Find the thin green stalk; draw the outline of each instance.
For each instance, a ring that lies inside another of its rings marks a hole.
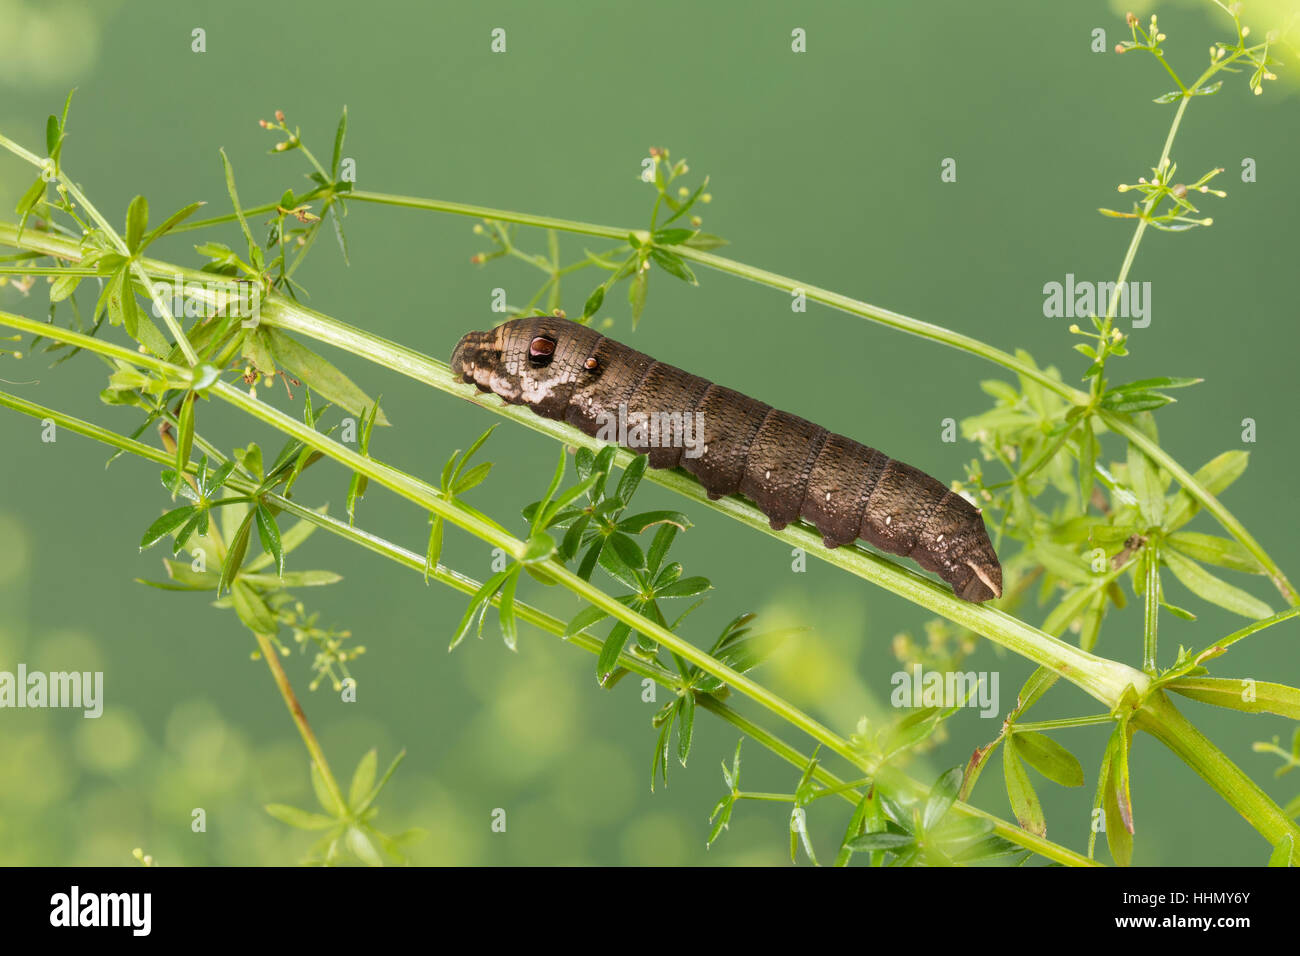
[[[1133,716],[1134,726],[1147,732],[1161,741],[1191,767],[1250,823],[1273,846],[1277,846],[1287,835],[1292,838],[1291,866],[1300,866],[1300,827],[1248,776],[1181,714],[1164,693],[1158,690],[1150,696]]]
[[[1146,575],[1144,585],[1143,671],[1152,676],[1157,675],[1157,644],[1158,618],[1160,603],[1159,542],[1153,538],[1148,541],[1148,553],[1146,557]]]
[[[279,659],[279,654],[268,635],[255,632],[255,636],[262,654],[308,751],[320,774],[328,791],[340,807],[347,807],[348,803],[329,766],[326,756],[309,724]]]
[[[986,359],[1033,380],[1076,404],[1086,403],[1088,395],[1061,382],[1010,354],[966,335],[772,272],[760,269],[708,252],[681,245],[666,246],[682,258],[733,276],[792,293],[799,289],[810,300]],[[349,193],[349,198],[357,201],[470,216],[624,241],[630,233],[649,239],[643,231],[600,225],[439,200],[387,194],[360,190]]]
[[[647,477],[755,528],[882,586],[1052,670],[1111,707],[1117,706],[1130,685],[1143,694],[1149,683],[1147,676],[1125,664],[1097,657],[998,610],[960,600],[949,590],[880,556],[856,547],[824,549],[819,536],[806,528],[791,526],[779,532],[772,530],[765,514],[736,496],[711,502],[696,480],[678,472],[647,472]],[[263,305],[263,321],[359,352],[365,346],[388,367],[467,398],[569,444],[600,448],[603,444],[567,425],[538,417],[525,409],[484,402],[473,387],[457,382],[445,365],[396,345],[359,332],[302,307],[275,300]],[[212,392],[400,494],[445,517],[453,523],[518,557],[525,544],[446,502],[437,489],[349,450],[229,385],[218,384]],[[0,323],[28,331],[34,331],[160,371],[175,369],[157,360],[63,329],[0,312]],[[632,611],[604,595],[604,603],[592,601],[623,621]],[[572,574],[576,594],[592,586]],[[813,721],[804,728],[815,734],[827,731]],[[838,737],[833,745],[829,738],[822,741],[833,749],[844,746]],[[623,450],[618,460],[624,464],[631,460],[631,453]]]

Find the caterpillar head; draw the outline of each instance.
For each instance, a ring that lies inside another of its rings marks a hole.
[[[526,404],[545,417],[560,417],[575,389],[592,381],[601,371],[593,353],[602,336],[586,326],[558,316],[535,316],[508,321],[491,330],[469,332],[458,342],[451,359],[451,370],[466,382],[473,383],[482,391],[495,393],[511,404]]]

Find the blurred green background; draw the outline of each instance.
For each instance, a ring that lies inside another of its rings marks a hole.
[[[135,193],[147,193],[156,218],[199,198],[215,216],[229,209],[216,149],[226,148],[250,206],[304,185],[302,157],[273,155],[257,120],[281,108],[322,158],[346,103],[359,187],[642,228],[653,194],[637,177],[648,146],[667,147],[712,181],[704,228],[732,240],[724,254],[1031,354],[1075,379],[1085,367],[1062,320],[1042,317],[1043,284],[1066,277],[1113,280],[1131,231],[1095,209],[1128,206],[1114,186],[1150,174],[1174,110],[1151,102],[1171,84],[1150,56],[1090,52],[1093,29],[1105,29],[1107,51],[1127,36],[1122,7],[1100,3],[412,3],[107,3],[0,0],[0,131],[35,150],[70,87],[76,87],[63,165],[116,222]],[[0,668],[103,670],[107,705],[99,721],[68,711],[0,711],[0,863],[127,864],[138,846],[164,864],[286,864],[302,859],[312,838],[265,815],[265,802],[312,806],[306,754],[246,630],[201,596],[159,593],[131,579],[161,576],[161,549],[138,554],[139,535],[167,504],[155,467],[124,458],[105,471],[106,449],[70,435],[42,444],[36,421],[4,412],[0,426]],[[742,804],[725,836],[706,852],[707,814],[723,791],[718,765],[738,734],[702,713],[690,767],[672,766],[667,790],[647,788],[654,733],[634,680],[600,691],[590,656],[527,627],[513,655],[494,634],[445,652],[465,598],[320,533],[296,554],[297,566],[336,568],[345,581],[300,597],[369,650],[355,665],[360,700],[343,704],[327,685],[308,693],[309,659],[284,661],[336,772],[344,781],[366,749],[409,755],[381,800],[381,829],[427,828],[412,857],[423,864],[778,864],[787,858],[787,808]],[[1225,501],[1288,571],[1300,574],[1294,482],[1300,429],[1294,410],[1297,98],[1279,83],[1252,97],[1243,74],[1190,106],[1173,154],[1190,179],[1217,165],[1229,199],[1203,203],[1215,226],[1183,235],[1148,234],[1132,278],[1153,282],[1153,323],[1135,334],[1118,376],[1201,375],[1208,380],[1158,416],[1164,445],[1189,468],[1241,443],[1241,419],[1259,423],[1249,470]],[[818,306],[793,316],[786,295],[702,270],[698,289],[655,274],[645,317],[634,334],[621,293],[601,311],[635,347],[853,436],[948,480],[959,476],[972,448],[939,441],[940,423],[986,407],[978,382],[999,372],[977,360]],[[842,734],[862,715],[887,716],[895,634],[922,636],[920,610],[816,560],[794,575],[786,546],[695,506],[675,556],[717,587],[684,633],[701,645],[742,610],[812,627],[758,676]],[[445,359],[463,331],[491,326],[494,287],[519,305],[534,292],[536,275],[517,263],[469,264],[486,246],[465,218],[351,204],[349,269],[327,239],[300,273],[316,309]],[[1182,764],[1148,737],[1135,744],[1136,864],[1261,864],[1264,842]],[[429,479],[496,416],[334,352],[329,355],[383,402],[395,428],[376,434],[373,453]],[[557,454],[554,442],[506,422],[486,448],[498,467],[471,500],[519,532],[519,509],[542,492]],[[6,390],[129,431],[135,415],[99,404],[102,368],[88,356],[50,370],[41,360],[0,360]],[[1250,743],[1292,733],[1290,722],[1179,702],[1198,725],[1281,802],[1296,791]],[[1082,849],[1104,731],[1088,728],[1068,737],[1089,774],[1073,792],[1042,782],[1051,839]],[[1194,77],[1229,22],[1204,2],[1158,7],[1174,67]],[[1295,628],[1283,625],[1236,648],[1225,673],[1300,683]],[[948,740],[909,768],[928,781],[995,736],[999,722],[966,711],[950,721]],[[377,489],[361,505],[358,524],[421,551],[426,518]],[[1239,620],[1197,602],[1198,622],[1162,620],[1162,660],[1239,627]],[[746,746],[746,789],[791,791],[798,774],[751,743]],[[1000,673],[1003,715],[1030,668],[982,642],[966,666]],[[1108,620],[1099,651],[1138,663],[1141,619],[1134,608]],[[226,446],[274,438],[224,410],[203,408],[202,427]],[[300,499],[342,510],[347,475],[325,465],[300,486]],[[452,530],[443,560],[480,579],[490,574],[488,548]],[[1094,712],[1084,694],[1059,684],[1037,717]],[[824,804],[811,817],[820,850],[828,857],[847,817]],[[11,211],[32,170],[0,155],[0,198]],[[975,803],[1009,817],[997,761],[975,790]],[[44,282],[26,294],[0,287],[0,308],[44,316]],[[195,264],[193,232],[154,247],[158,256]],[[577,602],[533,585],[522,596],[567,617]],[[591,286],[588,272],[565,289],[564,306],[577,315]],[[640,505],[679,508],[681,500],[647,483]],[[1239,182],[1243,157],[1257,161],[1258,183]],[[506,29],[507,53],[489,52],[490,30]],[[943,158],[957,159],[957,182],[939,181]],[[807,30],[807,53],[790,52],[793,28]],[[207,832],[190,832],[194,807],[207,810]],[[564,238],[566,258],[600,243]],[[507,810],[507,832],[490,831],[493,809]],[[206,53],[191,53],[192,29],[206,30]],[[545,248],[540,232],[520,232],[528,249]],[[235,245],[234,229],[202,234]]]

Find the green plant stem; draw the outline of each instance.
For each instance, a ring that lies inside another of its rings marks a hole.
[[[1170,701],[1163,691],[1158,690],[1147,698],[1143,705],[1133,716],[1133,724],[1160,740],[1194,770],[1250,823],[1274,847],[1287,835],[1293,839],[1291,862],[1293,866],[1300,866],[1300,829],[1266,793],[1184,717]]]
[[[1157,660],[1158,618],[1160,601],[1159,550],[1160,544],[1156,538],[1149,538],[1148,543],[1149,551],[1146,557],[1146,576],[1144,587],[1143,671],[1153,676],[1157,673]]]
[[[664,246],[684,259],[730,275],[791,293],[801,291],[808,299],[880,324],[979,356],[1036,381],[1070,401],[1080,404],[1088,400],[1087,394],[1069,386],[1010,354],[966,335],[769,271],[684,245]],[[351,192],[348,198],[363,202],[463,215],[621,241],[640,231],[433,199],[428,199],[360,190]]]
[[[309,753],[331,795],[340,807],[347,807],[348,803],[331,771],[324,753],[307,720],[279,659],[278,653],[271,639],[267,635],[255,632],[255,636],[262,654]]]
[[[736,496],[710,502],[698,482],[681,472],[647,472],[648,477],[745,523],[878,584],[1060,674],[1111,708],[1118,705],[1129,685],[1144,693],[1149,678],[1127,665],[1097,657],[995,609],[962,601],[945,588],[880,556],[858,548],[824,549],[819,536],[806,528],[791,526],[780,532],[773,531],[761,511]],[[603,444],[567,425],[538,417],[526,409],[486,405],[473,387],[456,381],[446,366],[402,347],[357,332],[312,311],[277,299],[263,305],[263,322],[298,332],[310,327],[323,342],[360,349],[363,343],[388,367],[459,394],[569,444],[600,448]],[[221,382],[211,389],[215,395],[391,489],[518,558],[525,544],[446,500],[437,489],[339,445],[301,423]],[[178,374],[176,367],[90,337],[2,312],[0,323],[25,331],[42,334],[158,371]],[[566,570],[566,588],[670,648],[681,641]],[[791,721],[846,759],[855,760],[842,740],[802,713]],[[769,694],[737,673],[740,683],[727,676],[721,679],[747,694]],[[684,659],[699,666],[694,654],[712,660],[687,644]],[[790,707],[774,695],[769,703],[780,710]],[[646,624],[670,638],[665,640],[644,630]],[[626,466],[633,454],[624,450],[618,460]]]

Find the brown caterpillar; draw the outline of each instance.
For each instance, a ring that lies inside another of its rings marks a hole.
[[[962,599],[976,603],[1002,596],[1002,571],[979,510],[928,474],[827,429],[657,360],[572,321],[552,315],[511,320],[489,331],[465,334],[450,359],[453,373],[512,404],[524,404],[543,417],[566,422],[587,433],[648,454],[650,468],[683,467],[699,479],[712,500],[737,492],[756,503],[777,531],[799,517],[817,527],[829,549],[863,539],[882,550],[914,559],[921,567],[938,573]],[[702,415],[702,436],[693,432]]]

